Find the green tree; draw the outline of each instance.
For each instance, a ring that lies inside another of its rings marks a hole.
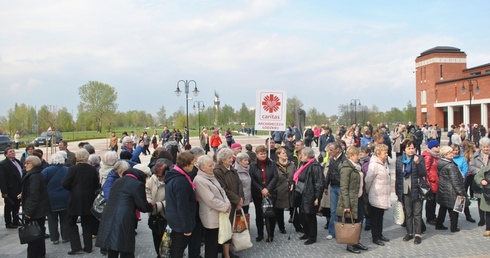
[[[157,118],[156,116],[157,124],[157,125],[161,126],[166,124],[167,122],[166,111],[165,106],[162,105],[157,113]]]
[[[403,109],[404,121],[402,122],[407,123],[408,123],[408,121],[414,122],[415,124],[416,116],[416,108],[412,105],[411,101],[408,101],[406,108]]]
[[[219,118],[219,124],[222,125],[229,125],[235,123],[236,123],[235,114],[235,112],[232,106],[226,104],[221,108]]]
[[[79,95],[81,99],[79,106],[82,110],[87,112],[91,114],[94,118],[96,126],[97,132],[102,132],[102,127],[103,119],[112,114],[116,112],[117,108],[117,93],[114,87],[110,86],[110,85],[95,81],[89,81],[87,84],[83,85],[79,88]]]
[[[242,123],[246,123],[246,126],[249,127],[250,125],[250,112],[245,103],[242,103],[242,105],[239,111],[238,118],[239,116],[239,122]]]
[[[295,113],[301,109],[303,108],[303,103],[295,96],[292,98],[288,98],[287,100],[287,104],[286,119],[287,125],[291,125],[298,124],[298,123],[299,122],[294,120],[297,119]]]

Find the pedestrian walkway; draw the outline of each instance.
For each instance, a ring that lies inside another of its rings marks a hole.
[[[476,223],[468,223],[462,213],[459,219],[459,226],[461,231],[457,233],[450,233],[449,230],[443,231],[436,231],[433,226],[427,224],[427,230],[422,237],[422,244],[414,245],[412,241],[403,243],[402,239],[406,232],[405,228],[394,224],[393,208],[385,212],[384,221],[384,235],[391,240],[384,246],[379,246],[372,244],[371,236],[369,231],[362,231],[361,242],[369,247],[369,251],[364,251],[357,257],[490,257],[488,247],[490,239],[482,236],[485,227],[478,227]],[[255,223],[255,209],[252,203],[250,208],[251,220],[251,236],[254,246],[250,249],[236,253],[241,257],[257,257],[261,258],[276,257],[351,257],[355,256],[345,250],[346,246],[337,244],[332,240],[326,240],[327,230],[323,229],[325,218],[317,216],[318,224],[318,239],[316,244],[306,246],[303,244],[304,240],[299,240],[300,233],[292,232],[290,241],[288,237],[292,227],[287,222],[290,213],[285,212],[285,218],[287,234],[281,234],[276,230],[274,242],[268,244],[264,241],[257,243],[254,240],[257,235]],[[6,229],[3,224],[3,203],[0,207],[0,257],[5,258],[27,257],[26,245],[20,245],[16,229]],[[136,244],[136,257],[146,258],[156,257],[153,246],[151,232],[147,225],[147,214],[143,213],[137,229]],[[46,239],[47,258],[67,257],[71,247],[69,243],[62,243],[54,245]],[[235,140],[243,145],[250,143],[256,146],[264,143],[265,136],[235,136]],[[108,150],[104,140],[88,141],[95,146],[98,155]],[[82,253],[76,257],[102,257],[98,248],[94,248],[91,254]],[[478,214],[476,202],[472,202],[470,209],[472,216],[478,221]],[[143,164],[148,164],[150,156],[141,156]],[[390,165],[394,181],[394,162],[392,158]],[[70,143],[69,147],[73,151],[77,150],[76,143]],[[198,138],[191,138],[191,144],[198,144]],[[396,196],[391,194],[392,203],[396,202]],[[445,225],[449,226],[449,220],[447,216]]]

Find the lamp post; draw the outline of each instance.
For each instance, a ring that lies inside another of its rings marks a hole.
[[[354,107],[354,122],[357,127],[357,106],[361,106],[361,104],[359,99],[351,99],[350,106],[353,107]]]
[[[200,124],[200,113],[205,107],[204,102],[202,101],[194,101],[193,106],[194,109],[196,109],[196,104],[197,102],[198,116],[198,131],[200,134],[201,129]],[[202,103],[202,108],[201,106]]]
[[[176,95],[179,96],[180,96],[181,92],[182,92],[179,87],[180,82],[183,82],[185,85],[185,89],[184,91],[186,95],[186,126],[187,130],[189,130],[189,126],[188,105],[188,101],[192,98],[189,98],[189,85],[192,81],[193,82],[195,87],[193,91],[192,91],[196,97],[199,93],[199,91],[197,88],[197,83],[193,80],[179,80],[177,83],[177,87],[175,91]]]
[[[468,124],[471,124],[471,107],[472,103],[473,91],[475,94],[479,94],[480,90],[478,83],[479,82],[475,79],[464,79],[463,82],[461,90],[462,94],[465,94],[467,90],[468,90],[469,94],[469,111]],[[465,82],[468,82],[468,89],[465,86]],[[476,86],[474,89],[473,86],[473,82],[476,82]]]

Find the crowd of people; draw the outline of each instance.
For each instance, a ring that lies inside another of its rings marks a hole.
[[[80,150],[70,152],[66,140],[59,143],[59,151],[51,156],[51,165],[44,161],[42,152],[29,144],[20,160],[16,159],[15,150],[8,148],[5,152],[6,159],[0,162],[0,189],[5,202],[5,220],[7,229],[21,226],[21,221],[36,221],[53,244],[70,242],[70,255],[93,252],[93,238],[101,253],[111,257],[135,257],[135,240],[141,211],[148,214],[156,256],[160,258],[160,243],[166,227],[171,230],[170,257],[184,257],[185,248],[191,257],[238,257],[231,240],[218,244],[220,213],[229,213],[229,219],[232,224],[237,215],[255,218],[256,233],[255,240],[273,244],[276,231],[280,234],[287,234],[285,221],[291,222],[306,246],[316,243],[319,236],[317,219],[319,215],[326,218],[326,240],[336,239],[335,224],[343,217],[349,222],[361,223],[371,234],[373,244],[383,246],[390,241],[383,233],[384,214],[391,206],[391,180],[395,180],[395,194],[403,206],[405,234],[402,240],[420,244],[428,223],[437,230],[448,230],[457,234],[459,212],[455,210],[455,203],[463,203],[461,211],[469,223],[476,223],[468,209],[470,201],[477,201],[479,209],[479,226],[486,226],[483,236],[490,236],[490,168],[489,164],[490,140],[480,125],[464,131],[454,125],[448,133],[449,145],[441,147],[438,127],[412,125],[409,121],[407,125],[399,124],[392,130],[382,124],[375,127],[368,123],[364,126],[354,124],[348,128],[340,127],[335,132],[327,125],[313,126],[302,132],[295,126],[288,127],[286,131],[273,132],[263,145],[242,145],[236,142],[230,129],[222,133],[219,129],[210,130],[203,128],[199,136],[199,146],[191,147],[186,128],[183,135],[165,128],[160,136],[155,130],[150,137],[145,131],[139,139],[133,132],[118,139],[115,134],[110,135],[110,150],[99,157],[91,144],[79,144]],[[28,257],[42,257],[46,255],[45,238],[40,238],[28,244]],[[98,194],[105,198],[106,204],[99,221],[90,210]],[[369,248],[358,239],[358,243],[345,246],[348,252],[359,253]],[[154,149],[149,165],[141,164],[140,155],[150,154],[150,143]],[[273,201],[272,211],[262,209],[264,199]],[[395,152],[395,170],[390,172],[389,161]],[[83,242],[81,242],[77,223],[81,223]],[[249,214],[251,202],[255,206],[253,217]],[[449,212],[449,228],[443,225]],[[48,217],[49,237],[46,233],[45,221]],[[426,221],[421,217],[425,203]],[[22,204],[22,218],[18,214]],[[201,254],[201,243],[206,247]],[[422,152],[424,143],[428,147]]]

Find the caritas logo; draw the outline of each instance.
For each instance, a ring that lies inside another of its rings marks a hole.
[[[282,103],[280,102],[280,98],[277,96],[273,94],[269,94],[264,97],[262,101],[262,107],[266,112],[273,113],[278,111]]]

